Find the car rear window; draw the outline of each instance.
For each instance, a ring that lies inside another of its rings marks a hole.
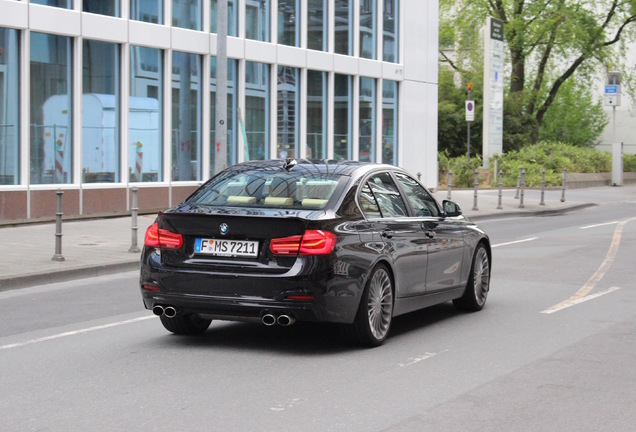
[[[243,207],[268,208],[303,209],[323,209],[334,192],[341,176],[329,174],[318,174],[312,177],[307,177],[302,173],[273,170],[271,171],[237,172],[229,175],[221,176],[203,186],[188,200],[188,204],[228,207],[236,206]]]

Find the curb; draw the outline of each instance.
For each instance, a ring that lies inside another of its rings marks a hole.
[[[93,277],[108,275],[122,272],[136,270],[140,268],[140,262],[137,260],[133,262],[129,262],[94,266],[88,266],[72,269],[56,271],[44,273],[21,276],[9,277],[5,279],[0,279],[0,292],[29,287],[35,285],[40,285],[71,281],[72,280]]]
[[[482,215],[466,215],[470,221],[490,220],[505,217],[523,217],[546,216],[551,216],[564,214],[575,211],[597,206],[597,204],[589,203],[584,204],[579,204],[559,209],[552,209],[529,211],[525,210],[513,211],[508,211],[501,209],[501,213],[494,213]]]

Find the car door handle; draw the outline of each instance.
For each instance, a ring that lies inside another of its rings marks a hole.
[[[394,232],[390,229],[384,229],[381,234],[384,237],[390,239],[394,236]]]
[[[436,233],[434,231],[428,230],[424,232],[424,233],[426,237],[432,239],[436,237]]]

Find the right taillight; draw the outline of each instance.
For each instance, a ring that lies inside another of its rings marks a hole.
[[[145,246],[163,249],[169,249],[173,250],[180,249],[183,244],[183,239],[181,234],[175,233],[159,228],[157,222],[154,222],[146,231],[144,242]]]
[[[337,239],[335,235],[329,231],[315,230],[308,230],[302,235],[271,239],[270,244],[270,251],[276,255],[325,255],[330,254],[333,250]]]

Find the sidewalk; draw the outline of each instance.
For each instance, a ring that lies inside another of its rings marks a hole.
[[[65,260],[58,262],[51,260],[55,253],[55,223],[33,224],[0,228],[0,291],[4,291],[39,284],[44,284],[139,269],[140,252],[129,253],[132,243],[131,216],[103,219],[64,221],[62,225],[62,255]],[[452,190],[451,199],[458,203],[467,217],[475,221],[491,218],[509,216],[528,216],[540,214],[562,213],[617,200],[636,200],[636,185],[615,188],[609,187],[567,190],[565,202],[561,202],[561,190],[545,191],[545,205],[540,205],[540,190],[526,190],[524,196],[524,208],[519,208],[520,200],[514,198],[515,190],[504,190],[502,199],[503,209],[497,209],[498,190],[479,190],[478,195],[478,210],[474,210],[474,190]],[[142,246],[146,228],[153,222],[155,215],[138,216],[137,245]],[[447,190],[439,190],[434,195],[440,202],[448,196]]]

